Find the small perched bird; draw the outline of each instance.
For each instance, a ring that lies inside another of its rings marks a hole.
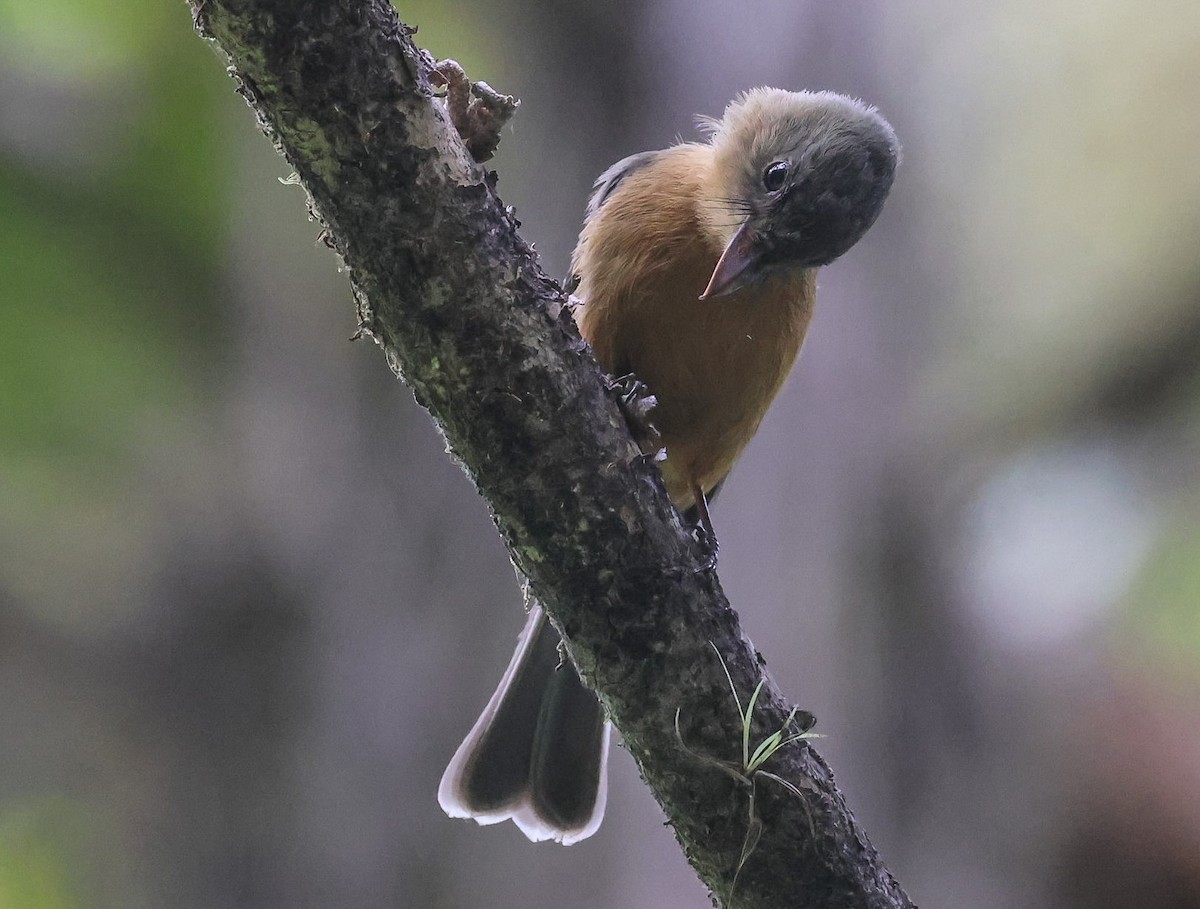
[[[573,259],[571,285],[581,303],[576,320],[600,365],[612,376],[635,375],[658,400],[651,417],[666,455],[660,464],[668,495],[713,535],[707,505],[763,419],[798,354],[814,309],[816,269],[835,260],[859,240],[879,215],[892,183],[899,151],[894,131],[874,109],[841,94],[757,88],[733,100],[720,120],[701,120],[709,140],[633,155],[610,167],[595,183]],[[572,843],[594,834],[604,816],[608,730],[600,705],[559,650],[558,635],[534,602],[510,665],[483,713],[454,756],[441,781],[438,800],[447,814],[488,824],[511,818],[530,839]]]

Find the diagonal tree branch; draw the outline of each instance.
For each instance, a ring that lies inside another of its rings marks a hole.
[[[682,526],[653,467],[641,458],[595,364],[574,327],[565,295],[541,271],[494,188],[494,178],[473,160],[431,83],[432,63],[385,0],[189,0],[197,27],[229,56],[230,71],[265,131],[298,174],[330,242],[349,268],[363,333],[372,336],[444,433],[450,447],[489,504],[513,558],[562,632],[584,679],[598,694],[669,819],[689,860],[721,906],[897,907],[911,905],[853,819],[824,761],[803,741],[784,747],[749,785],[718,763],[741,766],[742,730],[730,682],[744,705],[763,676],[762,659],[746,641],[713,573],[701,569],[705,556]],[[752,743],[788,725],[789,707],[768,680],[754,709]],[[485,115],[504,120],[503,105],[485,91]],[[455,77],[443,67],[439,85]],[[462,115],[462,96],[449,99]]]

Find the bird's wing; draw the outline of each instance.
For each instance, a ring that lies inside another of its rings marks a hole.
[[[586,211],[585,222],[593,217],[613,193],[624,178],[654,162],[663,153],[660,151],[648,151],[629,156],[611,166],[597,178],[592,189]]]
[[[612,165],[597,178],[590,193],[584,220],[585,225],[592,219],[617,188],[621,181],[629,175],[651,164],[661,155],[663,151],[648,151],[629,156]],[[564,289],[570,294],[579,284],[579,276],[571,273],[563,283]]]

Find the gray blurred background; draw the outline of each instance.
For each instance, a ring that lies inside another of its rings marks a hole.
[[[885,214],[860,246],[822,273],[818,314],[796,372],[716,505],[723,584],[783,690],[819,716],[820,744],[864,827],[911,896],[925,907],[1200,907],[1200,4],[1077,0],[813,2],[426,0],[400,8],[427,48],[525,101],[493,164],[548,272],[563,275],[591,179],[618,157],[694,135],[691,121],[754,85],[839,89],[877,103],[901,136],[906,156]],[[518,586],[485,508],[373,345],[347,343],[356,323],[348,287],[276,156],[178,0],[0,0],[0,907],[701,907],[708,904],[626,754],[615,750],[608,817],[598,836],[573,848],[529,844],[510,824],[487,829],[442,816],[434,799],[441,768],[493,689],[522,621]]]

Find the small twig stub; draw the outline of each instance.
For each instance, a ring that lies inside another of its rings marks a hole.
[[[447,109],[453,124],[474,160],[483,163],[493,156],[500,141],[502,128],[520,105],[519,99],[496,91],[485,82],[471,82],[460,64],[450,58],[439,62],[430,73],[430,80],[436,85],[446,86]]]

